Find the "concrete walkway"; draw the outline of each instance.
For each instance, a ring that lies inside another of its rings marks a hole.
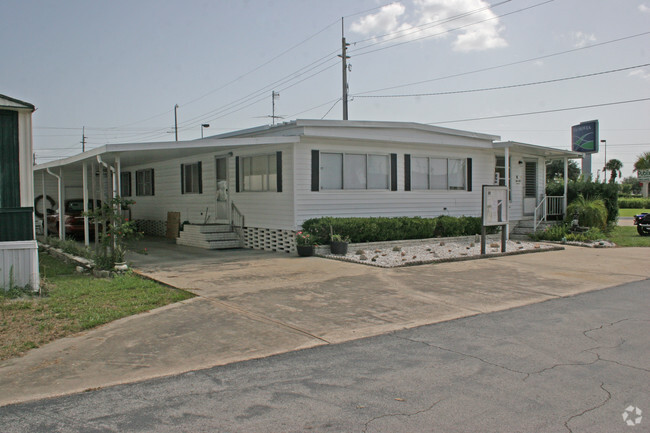
[[[568,246],[566,250],[453,263],[426,265],[406,268],[384,269],[318,258],[300,258],[284,254],[246,250],[228,251],[208,251],[153,242],[148,248],[149,254],[132,256],[140,273],[170,285],[192,291],[196,298],[117,321],[89,331],[56,341],[23,356],[0,363],[0,405],[65,394],[168,375],[320,345],[341,342],[395,330],[505,309],[650,278],[650,248],[591,249]]]

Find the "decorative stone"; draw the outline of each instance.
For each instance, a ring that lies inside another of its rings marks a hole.
[[[362,253],[359,257],[360,260],[368,260],[367,256],[366,256],[363,254]]]
[[[445,246],[445,242],[440,242],[439,246],[440,245],[441,246]]]
[[[499,248],[500,246],[500,244],[498,243],[491,243],[490,246],[492,248]]]
[[[392,250],[396,252],[401,251],[401,247],[395,246]]]

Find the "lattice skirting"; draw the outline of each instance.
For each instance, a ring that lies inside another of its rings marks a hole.
[[[142,231],[146,235],[151,236],[166,237],[166,221],[152,220],[134,220],[137,225],[138,230]]]
[[[292,253],[296,251],[295,242],[295,232],[288,230],[271,229],[248,227],[244,227],[244,244],[246,248]]]

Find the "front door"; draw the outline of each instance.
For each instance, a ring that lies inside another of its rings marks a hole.
[[[230,202],[229,189],[228,166],[229,159],[226,155],[222,157],[216,157],[216,223],[229,224],[230,222]]]
[[[537,173],[538,166],[537,161],[525,161],[524,166],[525,173],[524,174],[524,190],[523,211],[524,215],[532,215],[535,211],[537,204],[537,194],[538,186],[537,182],[538,178]]]

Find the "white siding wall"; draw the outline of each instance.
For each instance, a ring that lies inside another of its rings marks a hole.
[[[215,223],[216,184],[215,179],[215,152],[191,157],[134,166],[121,166],[122,173],[131,171],[131,197],[125,197],[136,202],[132,207],[132,218],[137,220],[167,221],[167,212],[181,212],[181,222],[188,221],[192,223],[203,223],[206,218],[206,210],[209,217],[208,222]],[[201,161],[202,165],[202,193],[181,194],[181,164],[192,164]],[[136,170],[154,169],[154,196],[136,196]]]
[[[230,162],[230,188],[232,200],[245,217],[245,226],[250,227],[290,230],[294,229],[294,168],[293,145],[258,146],[254,149],[245,149],[236,151]],[[235,156],[241,157],[270,154],[282,150],[282,178],[283,192],[236,192],[235,184]]]
[[[382,216],[386,217],[411,216],[433,217],[443,214],[454,216],[480,216],[482,184],[493,184],[495,159],[493,151],[473,148],[463,149],[457,146],[439,147],[429,150],[420,145],[412,145],[385,143],[374,143],[367,145],[360,143],[344,143],[324,142],[296,148],[296,226],[309,218],[325,216],[347,217],[362,216]],[[349,190],[311,192],[311,149],[330,152],[351,152],[384,154],[397,153],[397,191]],[[472,158],[472,191],[404,191],[404,154],[415,156],[423,156],[457,158]]]

